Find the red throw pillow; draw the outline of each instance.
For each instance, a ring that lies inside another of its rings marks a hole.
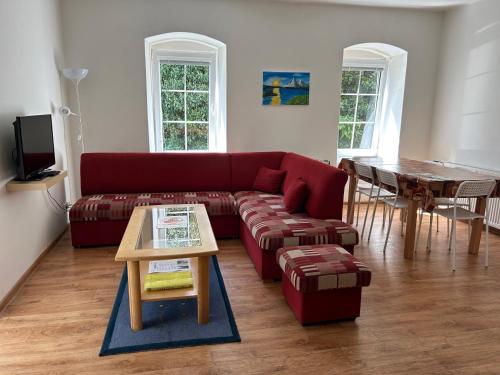
[[[254,182],[253,186],[253,190],[255,190],[275,194],[280,192],[281,185],[287,171],[277,170],[272,169],[265,167],[260,167]]]
[[[308,195],[308,190],[306,182],[300,178],[291,183],[284,195],[284,202],[286,210],[290,213],[295,213],[302,212]]]

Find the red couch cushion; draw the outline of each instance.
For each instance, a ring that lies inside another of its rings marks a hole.
[[[371,277],[371,272],[368,267],[358,260],[351,254],[340,246],[334,245],[313,245],[309,246],[295,246],[282,248],[277,251],[276,258],[284,274],[290,281],[298,292],[313,292],[321,290],[362,287],[370,285]]]
[[[271,169],[266,167],[261,167],[258,172],[253,185],[252,189],[258,191],[274,194],[279,193],[281,189],[281,185],[286,173],[285,171],[275,169]]]
[[[232,192],[247,190],[251,190],[257,173],[262,166],[273,169],[280,169],[281,162],[286,152],[248,152],[246,153],[231,153],[229,154],[231,166],[231,180]]]
[[[285,192],[296,179],[300,177],[306,182],[310,193],[305,206],[306,211],[311,217],[319,219],[342,219],[343,200],[344,188],[347,181],[347,174],[342,170],[328,165],[322,162],[293,153],[289,153],[284,156],[281,165],[281,169],[288,171],[282,186],[282,191]]]
[[[290,214],[285,209],[282,196],[249,191],[235,193],[235,197],[241,218],[259,246],[263,250],[277,251],[280,247],[319,244],[337,244],[343,246],[351,246],[358,243],[358,234],[355,229],[339,220],[333,219],[324,220],[311,218],[305,214]]]
[[[210,216],[232,215],[237,215],[237,210],[235,200],[232,194],[228,192],[174,192],[170,193],[119,194],[105,194],[84,196],[77,201],[72,207],[70,211],[70,222],[85,221],[116,220],[128,220],[132,213],[134,207],[139,206],[170,204],[205,204],[207,212]]]
[[[304,209],[304,205],[307,198],[308,192],[307,184],[301,178],[292,182],[286,191],[284,195],[284,202],[286,210],[290,213],[296,213],[300,212]]]
[[[116,193],[146,193],[196,191],[231,191],[231,168],[228,154],[218,153],[182,153],[178,154],[158,153],[89,153],[81,155],[81,195]]]

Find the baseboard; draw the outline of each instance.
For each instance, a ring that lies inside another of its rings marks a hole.
[[[21,277],[11,289],[7,294],[0,302],[0,314],[3,310],[12,300],[21,289],[24,284],[31,275],[35,270],[40,263],[48,252],[54,248],[55,246],[66,232],[69,226],[67,224],[61,234],[59,234],[55,240],[50,243],[48,247],[44,250],[42,252],[33,263],[23,274]]]

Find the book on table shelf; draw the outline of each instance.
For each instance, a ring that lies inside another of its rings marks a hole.
[[[193,279],[189,259],[177,259],[174,260],[151,261],[149,264],[149,273],[145,276],[144,287],[146,291],[152,291],[174,289],[193,287]]]

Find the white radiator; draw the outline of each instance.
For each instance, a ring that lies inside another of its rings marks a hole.
[[[490,198],[488,201],[489,221],[490,225],[495,228],[500,229],[500,198]]]
[[[489,225],[496,228],[500,230],[500,198],[488,198]],[[471,202],[471,209],[474,210],[475,208],[476,199],[472,197]],[[460,198],[456,200],[466,204],[468,200],[465,198]]]

